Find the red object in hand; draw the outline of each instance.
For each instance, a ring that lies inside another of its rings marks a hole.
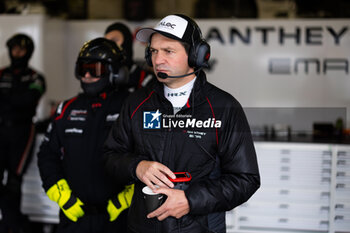
[[[168,177],[170,181],[174,183],[185,182],[189,182],[192,178],[191,174],[188,172],[175,172],[173,173],[177,176],[175,177],[177,178],[173,179],[169,177]]]

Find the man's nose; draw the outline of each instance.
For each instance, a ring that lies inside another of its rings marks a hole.
[[[92,77],[89,71],[86,71],[84,77],[87,78],[91,78]]]

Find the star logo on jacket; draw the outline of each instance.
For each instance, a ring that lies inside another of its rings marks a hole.
[[[143,128],[146,129],[160,129],[161,127],[161,115],[163,115],[159,112],[159,108],[157,111],[147,111],[143,112]]]

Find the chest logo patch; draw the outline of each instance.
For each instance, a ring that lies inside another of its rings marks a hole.
[[[73,121],[86,121],[87,115],[87,110],[81,110],[73,109],[73,111],[72,109],[68,118],[68,120]]]

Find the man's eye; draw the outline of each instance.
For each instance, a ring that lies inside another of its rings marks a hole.
[[[153,53],[157,53],[157,50],[153,49],[150,49],[150,52]]]
[[[173,53],[173,51],[171,50],[165,50],[165,52],[169,54]]]

